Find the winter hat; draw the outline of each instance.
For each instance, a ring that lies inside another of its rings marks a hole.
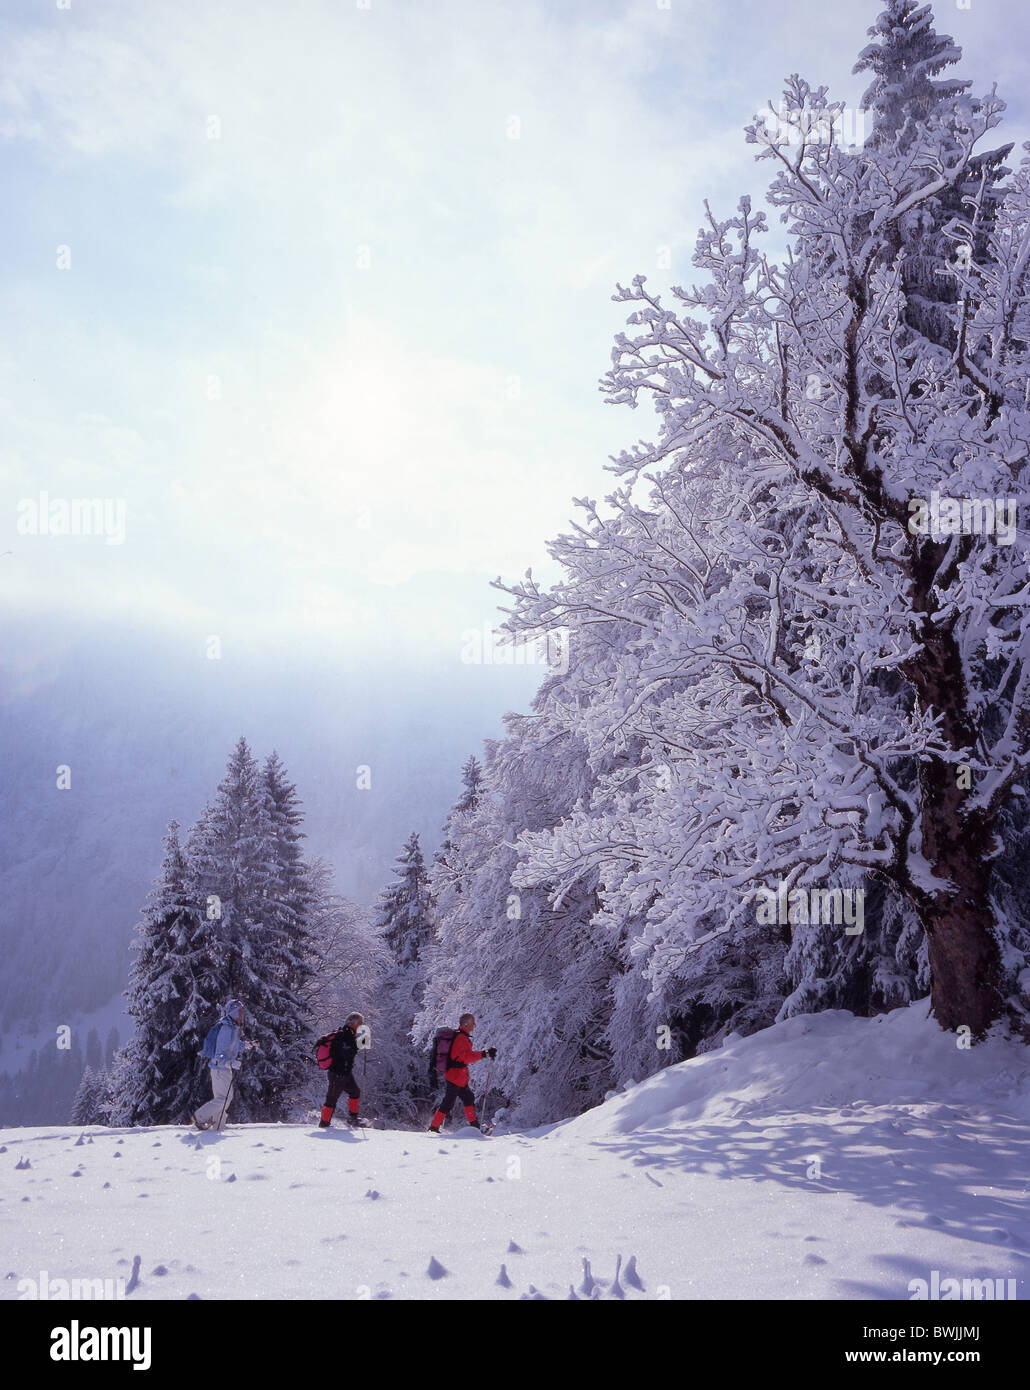
[[[235,999],[230,999],[227,1003],[225,1009],[225,1016],[234,1019],[236,1015],[244,1006],[241,1002]]]

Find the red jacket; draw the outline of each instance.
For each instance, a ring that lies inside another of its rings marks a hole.
[[[468,1065],[480,1060],[485,1056],[485,1052],[473,1051],[470,1036],[464,1029],[460,1029],[456,1034],[452,1043],[450,1054],[450,1065],[445,1073],[445,1080],[459,1087],[467,1086],[469,1081]]]

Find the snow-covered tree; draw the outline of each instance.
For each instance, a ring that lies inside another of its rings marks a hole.
[[[377,901],[374,925],[391,951],[396,962],[401,965],[417,962],[424,946],[431,936],[430,906],[425,865],[417,834],[412,833],[396,862],[396,881],[382,890]]]
[[[958,62],[962,53],[950,36],[936,33],[931,7],[912,0],[892,0],[868,32],[873,41],[863,50],[853,71],[873,75],[861,104],[875,121],[866,146],[881,158],[919,161],[929,132],[933,129],[937,156],[953,167],[963,161],[962,133],[970,119],[983,118],[983,103],[968,96],[971,81],[938,75]],[[898,317],[929,340],[954,348],[956,327],[952,307],[958,298],[958,282],[952,267],[963,261],[968,247],[982,265],[990,255],[989,235],[995,224],[1002,177],[1010,172],[1002,165],[1012,144],[983,153],[966,153],[960,175],[880,228],[891,260],[902,252],[899,263],[905,293]],[[969,199],[975,200],[976,215],[969,218]]]
[[[218,1020],[230,996],[245,1003],[247,1035],[257,1046],[247,1053],[238,1078],[237,1114],[260,1118],[283,1119],[293,1090],[307,1077],[311,1020],[300,993],[310,978],[312,949],[308,933],[314,891],[299,846],[302,815],[297,795],[278,756],[272,753],[262,771],[241,737],[212,800],[190,832],[185,848],[180,848],[177,822],[169,829],[162,875],[143,913],[127,998],[138,1029],[112,1069],[113,1105],[123,1123],[168,1123],[185,1119],[203,1097],[207,1082],[197,1060],[206,1031]]]
[[[298,847],[299,806],[278,756],[271,755],[262,773],[244,737],[240,739],[230,757],[226,772],[198,828],[193,866],[200,895],[207,905],[208,934],[218,983],[219,1009],[230,995],[245,1004],[247,1035],[256,1048],[247,1054],[239,1074],[236,1113],[254,1118],[283,1118],[291,1091],[305,1075],[309,1025],[299,993],[308,972],[307,913],[310,891]],[[214,1010],[208,1023],[218,1019]]]
[[[321,1034],[338,1025],[355,1009],[370,1017],[373,1007],[371,1001],[392,959],[380,936],[374,931],[371,911],[350,901],[334,890],[332,868],[325,860],[315,859],[309,866],[312,900],[309,921],[311,956],[309,977],[301,993],[315,1033]]]
[[[706,283],[673,290],[669,306],[638,277],[615,297],[632,305],[631,334],[619,334],[604,389],[615,404],[653,399],[660,419],[657,441],[620,454],[606,516],[584,498],[582,524],[551,547],[568,576],[546,592],[530,578],[512,586],[511,634],[529,640],[560,625],[576,640],[611,643],[614,656],[603,668],[570,671],[567,695],[587,711],[579,723],[591,760],[639,746],[631,773],[617,768],[556,827],[522,833],[515,886],[548,885],[555,906],[594,875],[624,921],[639,917],[634,948],[654,991],[661,991],[720,935],[745,942],[760,927],[760,894],[781,883],[787,891],[846,886],[849,874],[869,874],[909,906],[926,937],[934,1013],[943,1026],[980,1036],[1001,1015],[1027,1026],[1015,981],[1019,952],[992,895],[1004,813],[1030,762],[1030,651],[1026,538],[1007,523],[1027,481],[1030,452],[1027,267],[1030,256],[1030,169],[1025,161],[997,206],[984,260],[974,254],[984,181],[950,234],[972,248],[954,274],[953,352],[921,335],[908,307],[897,232],[914,212],[959,189],[1002,108],[994,94],[913,123],[903,151],[895,140],[857,152],[809,135],[828,98],[798,78],[789,84],[777,133],[754,123],[748,134],[779,167],[768,199],[787,221],[793,243],[786,263],[775,265],[758,248],[766,222],[745,197],[730,218],[707,217],[693,258]],[[942,511],[930,494],[957,501]]]
[[[550,904],[545,886],[517,890],[510,879],[518,861],[517,839],[521,833],[555,825],[591,787],[584,746],[574,727],[554,729],[544,713],[561,700],[561,678],[549,677],[534,702],[534,715],[507,717],[508,737],[487,745],[485,771],[473,805],[448,819],[449,850],[445,864],[436,866],[433,881],[442,883],[435,913],[435,941],[429,958],[428,981],[414,1035],[426,1044],[439,1026],[455,1026],[465,1010],[478,1016],[477,1041],[498,1047],[491,1081],[524,1123],[544,1122],[600,1102],[611,1081],[610,1050],[606,1036],[611,1020],[612,986],[621,969],[617,929],[594,920],[598,905],[592,881],[581,885],[558,906]]]
[[[75,1095],[70,1117],[70,1124],[77,1126],[85,1126],[104,1123],[104,1085],[103,1076],[87,1065]]]
[[[129,1087],[116,1101],[121,1124],[175,1123],[189,1114],[199,1100],[197,1059],[207,1013],[218,987],[208,937],[209,924],[199,902],[187,856],[179,842],[179,824],[173,820],[166,833],[162,871],[142,912],[134,946],[136,957],[130,971],[126,1010],[136,1020],[136,1032],[123,1051],[124,1066],[118,1071]]]
[[[396,862],[395,881],[383,889],[376,902],[373,928],[387,952],[390,963],[380,983],[375,1011],[376,1021],[373,1046],[377,1053],[375,1074],[381,1113],[406,1122],[415,1121],[430,1098],[424,1058],[412,1039],[412,1027],[422,1005],[426,974],[426,952],[432,937],[432,907],[425,864],[417,833],[411,834]]]

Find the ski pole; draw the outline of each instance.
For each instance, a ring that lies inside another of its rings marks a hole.
[[[488,1062],[486,1081],[483,1094],[483,1103],[484,1113],[482,1119],[485,1122],[485,1107],[488,1099],[489,1093],[493,1059],[491,1057]],[[482,1129],[482,1120],[480,1126]]]

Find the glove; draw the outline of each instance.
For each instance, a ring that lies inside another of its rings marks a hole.
[[[486,1049],[486,1056],[492,1060],[496,1059],[497,1051],[496,1047],[492,1046]]]

